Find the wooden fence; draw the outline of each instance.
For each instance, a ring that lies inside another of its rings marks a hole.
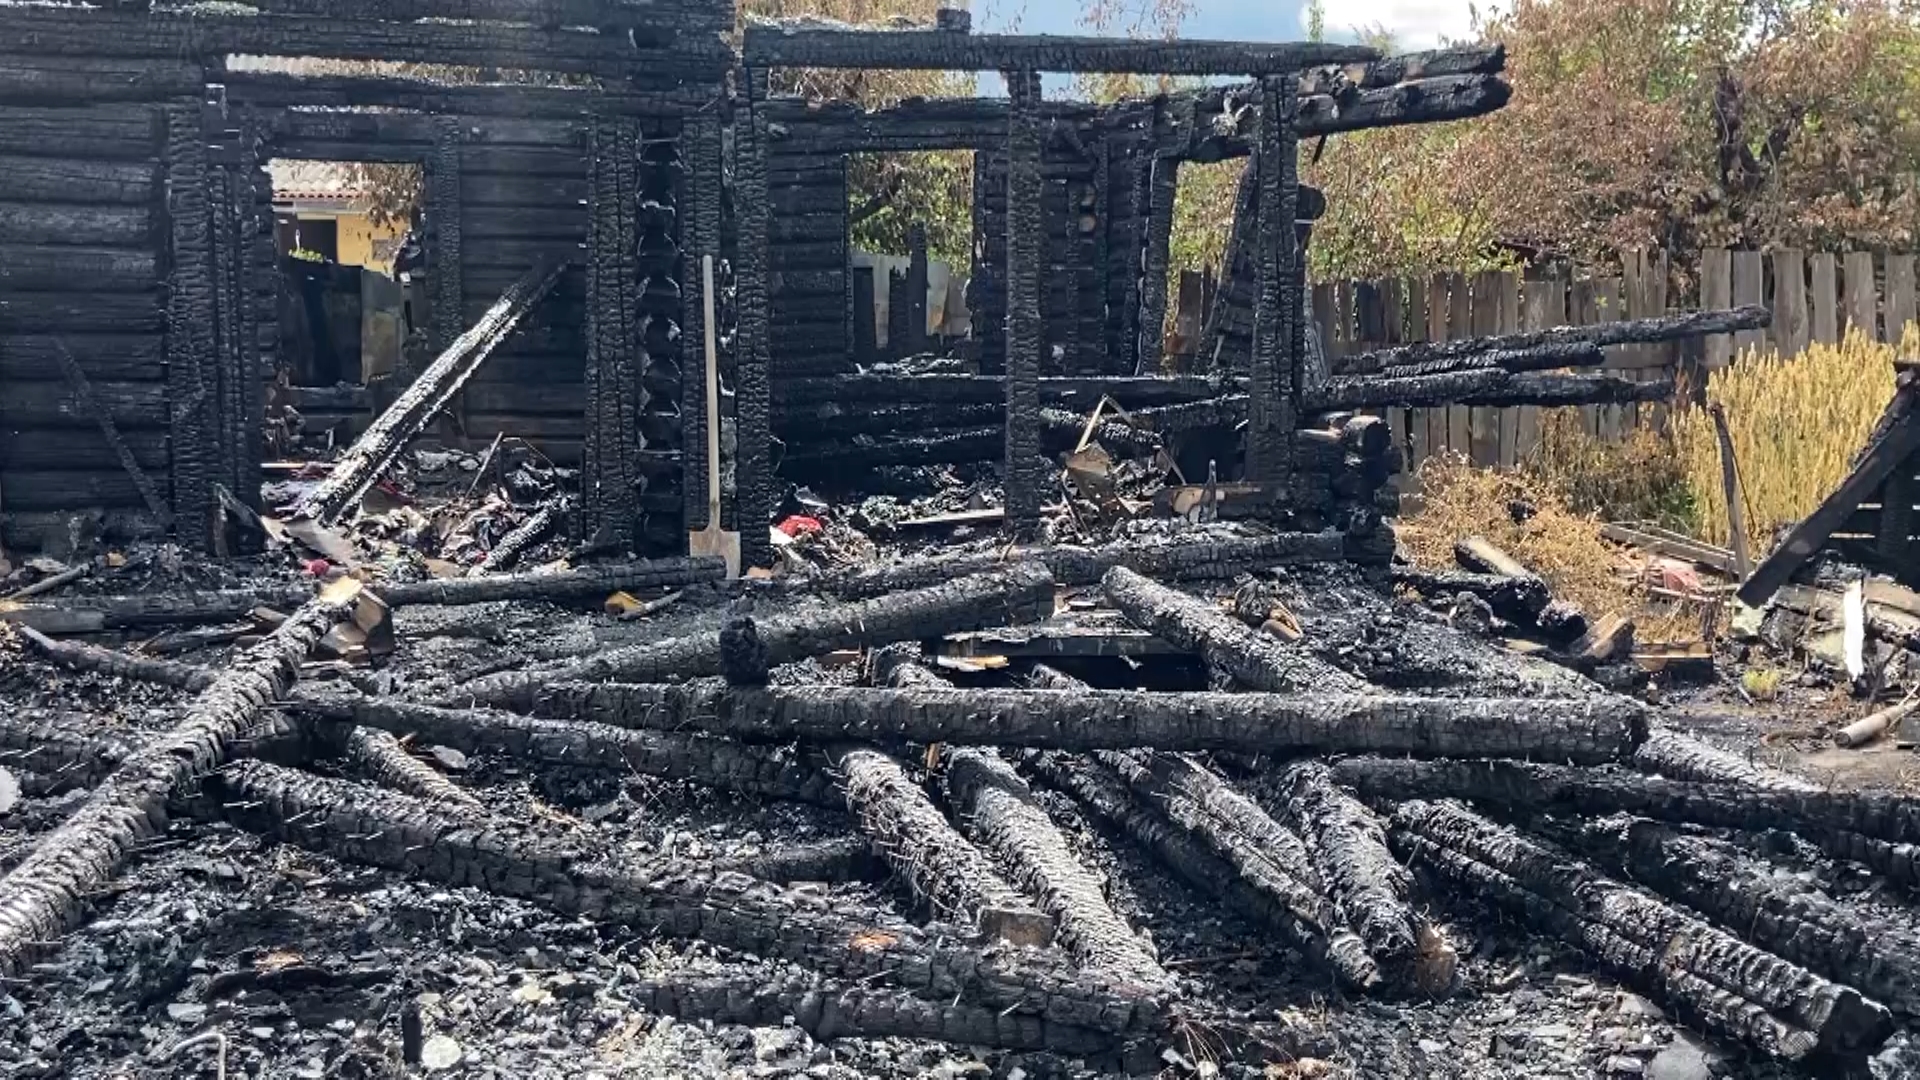
[[[1314,312],[1330,358],[1395,344],[1443,340],[1660,315],[1669,310],[1667,261],[1663,253],[1629,252],[1622,257],[1619,273],[1569,279],[1504,272],[1441,275],[1427,280],[1323,283],[1313,287]],[[1707,310],[1761,303],[1774,312],[1770,330],[1700,341],[1609,349],[1607,369],[1641,380],[1672,378],[1728,363],[1737,350],[1765,344],[1792,355],[1811,342],[1835,342],[1856,325],[1877,340],[1898,341],[1905,326],[1916,319],[1916,258],[1912,255],[1715,251],[1706,252],[1701,269],[1701,306]],[[1454,451],[1481,465],[1517,465],[1539,444],[1543,410],[1533,407],[1386,411],[1412,466],[1434,453]],[[1588,432],[1616,439],[1639,425],[1662,423],[1666,405],[1591,406],[1578,410]]]

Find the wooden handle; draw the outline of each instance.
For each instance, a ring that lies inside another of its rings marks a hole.
[[[719,409],[716,322],[716,308],[714,290],[713,257],[705,254],[702,258],[702,283],[704,318],[706,443],[709,528],[717,529],[720,524]]]

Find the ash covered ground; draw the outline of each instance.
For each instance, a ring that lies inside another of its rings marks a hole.
[[[221,824],[179,816],[142,846],[96,904],[96,915],[29,971],[0,985],[0,1074],[23,1077],[379,1077],[409,1075],[552,1077],[1082,1077],[1120,1074],[1122,1063],[895,1039],[814,1040],[794,1025],[742,1027],[651,1014],[623,990],[644,981],[719,974],[774,979],[786,969],[761,959],[560,915],[524,901],[424,882],[261,839]],[[1295,1077],[1800,1077],[1920,1075],[1910,1020],[1873,1058],[1780,1065],[1698,1034],[1649,997],[1610,978],[1570,943],[1518,922],[1452,884],[1421,879],[1416,896],[1460,953],[1457,989],[1442,999],[1349,992],[1295,947],[1194,890],[1062,793],[1041,790],[1043,804],[1081,860],[1104,876],[1111,905],[1149,940],[1189,1001],[1294,1024],[1303,1044],[1289,1061],[1221,1061],[1205,1030],[1141,1049],[1126,1063],[1135,1074]],[[849,814],[720,793],[688,783],[595,770],[556,768],[414,744],[409,749],[479,797],[489,811],[633,860],[729,860],[855,834]],[[718,628],[738,589],[693,587],[676,606],[639,621],[525,601],[396,612],[397,652],[370,668],[313,673],[382,694],[432,693],[511,666]],[[181,717],[191,693],[48,665],[11,641],[0,677],[0,705],[16,717],[56,719],[77,733],[161,730]],[[1308,632],[1359,620],[1375,629],[1327,648],[1327,658],[1355,675],[1407,666],[1397,626],[1436,622],[1339,565],[1282,570],[1276,583]],[[1776,835],[1741,839],[1783,879],[1817,885],[1885,934],[1920,936],[1920,912],[1883,879]],[[1804,726],[1801,709],[1817,691],[1791,692],[1774,707],[1747,706],[1722,684],[1664,693],[1672,720],[1723,747],[1794,765],[1792,752],[1761,745],[1760,735]],[[148,548],[118,574],[99,574],[67,595],[135,590],[190,578],[207,587],[287,574],[285,559],[208,566]],[[0,870],[10,869],[86,795],[24,797],[0,822]],[[1200,665],[1104,659],[1077,668],[1094,685],[1205,688]],[[1489,664],[1481,691],[1538,692],[1578,678],[1561,668],[1474,648]],[[928,917],[884,870],[859,882],[797,887]],[[779,667],[776,686],[857,682],[861,665],[841,656]],[[820,602],[770,589],[752,602],[757,616]],[[1012,671],[948,672],[962,684],[1007,684]],[[216,668],[233,655],[229,644],[177,657]],[[404,1034],[417,1023],[421,1063],[403,1063]],[[815,543],[851,545],[830,532]]]

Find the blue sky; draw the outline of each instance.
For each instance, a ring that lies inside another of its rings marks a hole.
[[[1471,37],[1472,11],[1469,0],[1326,0],[1326,36],[1332,40],[1350,39],[1356,29],[1378,25],[1392,31],[1400,50],[1432,48],[1446,39],[1457,40]],[[1182,27],[1183,36],[1191,38],[1291,41],[1305,38],[1304,0],[1191,0],[1194,10]],[[971,0],[978,30],[1007,30],[1011,24],[1024,33],[1087,33],[1079,20],[1087,5],[1083,0]],[[1003,94],[1001,80],[994,74],[979,79],[980,93]],[[1066,80],[1049,77],[1049,88]],[[1480,10],[1489,11],[1488,3],[1481,0]],[[1121,0],[1131,4],[1142,0]]]

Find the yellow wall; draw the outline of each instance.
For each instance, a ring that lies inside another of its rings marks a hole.
[[[393,247],[404,231],[400,224],[377,225],[364,213],[348,212],[337,214],[301,213],[297,216],[303,220],[324,220],[330,218],[337,223],[337,260],[340,265],[361,266],[391,275]],[[376,243],[390,241],[380,253],[376,255]]]

